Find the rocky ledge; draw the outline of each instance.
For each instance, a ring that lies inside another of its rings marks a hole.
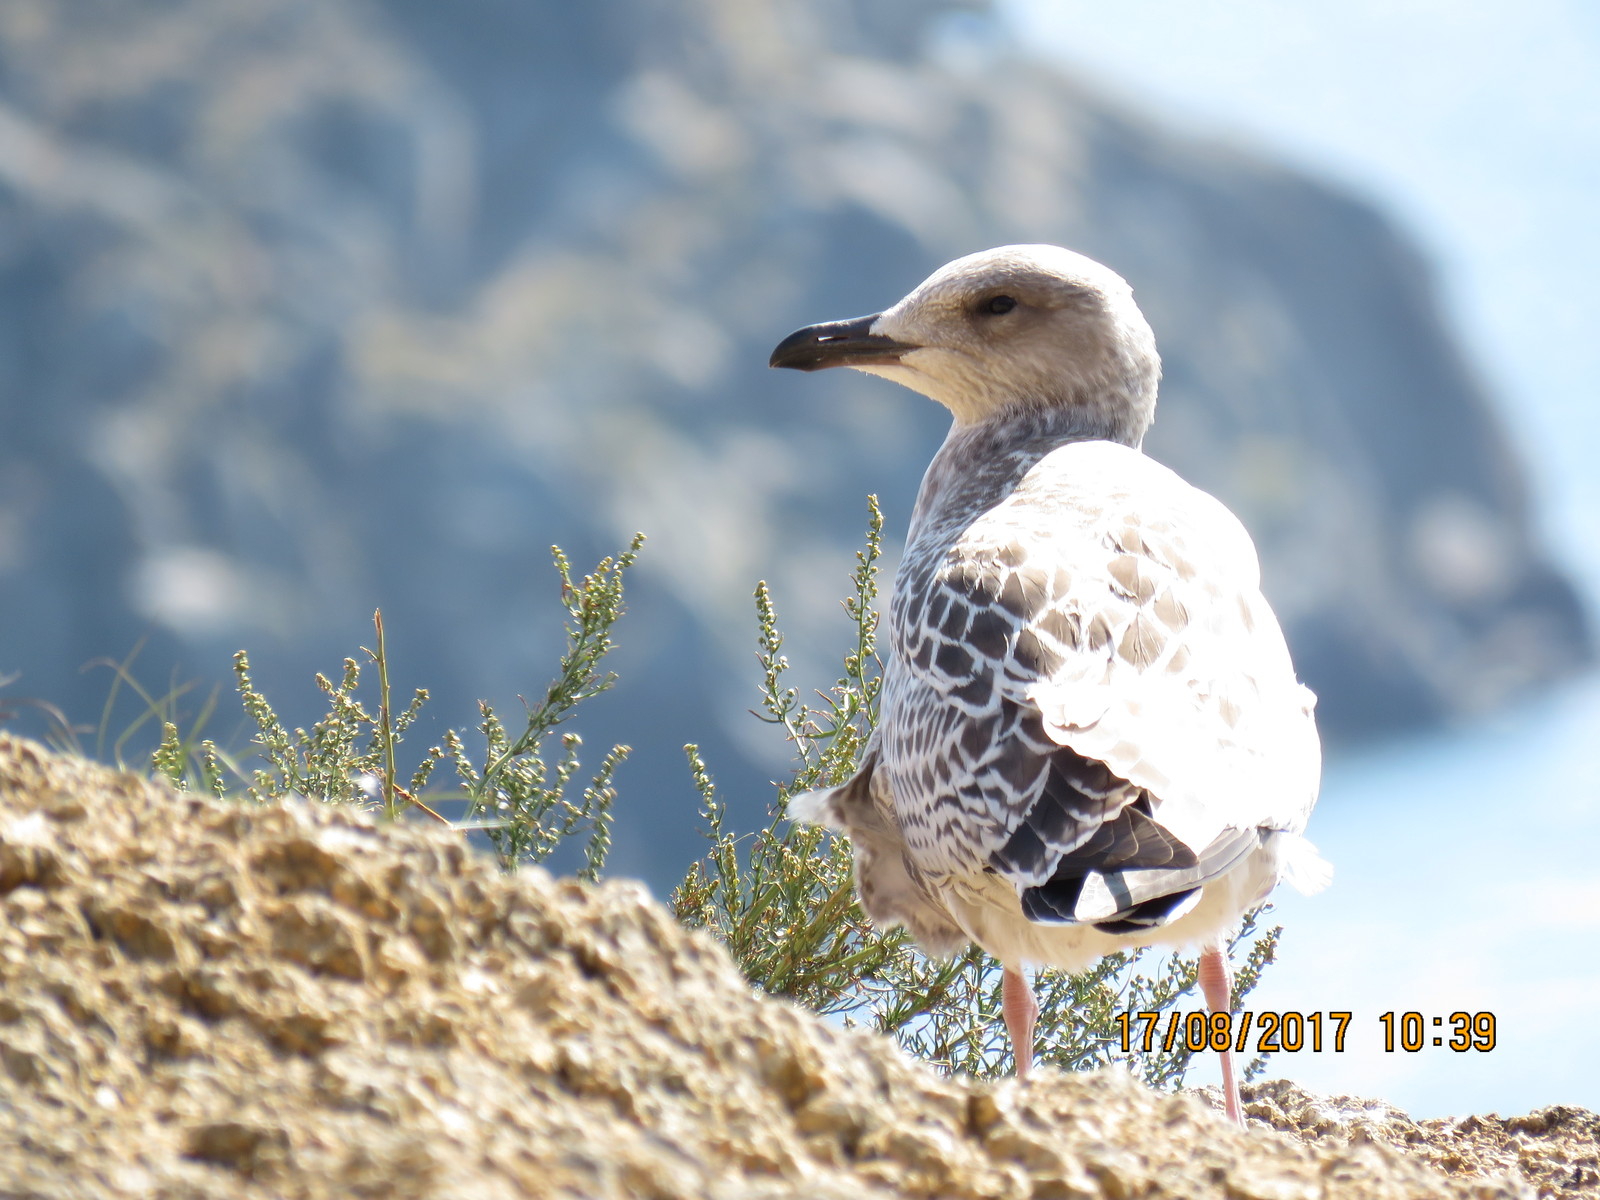
[[[529,870],[508,878],[446,830],[383,826],[357,812],[302,802],[256,807],[200,799],[0,734],[0,1192],[9,1197],[689,1197],[806,1196],[1313,1198],[1581,1196],[1594,1187],[1600,1118],[1557,1108],[1520,1118],[1415,1123],[1379,1102],[1316,1098],[1280,1081],[1250,1091],[1251,1130],[1229,1127],[1195,1095],[1159,1095],[1116,1071],[991,1085],[940,1077],[876,1036],[833,1028],[792,1005],[753,993],[714,941],[682,929],[635,883],[589,886]]]

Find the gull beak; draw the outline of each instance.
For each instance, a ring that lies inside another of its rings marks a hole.
[[[882,314],[873,314],[869,316],[808,326],[786,337],[773,351],[769,361],[769,367],[810,371],[839,366],[863,367],[895,365],[905,353],[920,348],[870,331]]]

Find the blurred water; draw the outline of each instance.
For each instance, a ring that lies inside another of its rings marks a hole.
[[[1309,899],[1281,889],[1275,918],[1286,926],[1281,957],[1250,1001],[1251,1009],[1355,1012],[1344,1052],[1276,1056],[1267,1073],[1296,1079],[1314,1090],[1381,1097],[1418,1116],[1521,1111],[1559,1102],[1600,1110],[1600,1023],[1594,1019],[1600,925],[1600,757],[1594,750],[1600,723],[1600,681],[1591,679],[1503,717],[1332,765],[1310,833],[1337,870],[1332,886]],[[1446,1017],[1456,1011],[1495,1013],[1499,1042],[1488,1055],[1426,1046],[1419,1053],[1385,1052],[1378,1016],[1388,1010]]]

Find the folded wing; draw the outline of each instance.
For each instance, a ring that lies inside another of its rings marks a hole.
[[[1231,871],[1273,831],[1299,832],[1314,800],[1321,759],[1306,690],[1296,682],[1280,629],[1260,593],[1257,559],[1247,534],[1221,504],[1135,451],[1106,443],[1079,443],[1056,450],[1034,467],[1008,498],[962,532],[943,554],[926,559],[926,579],[909,579],[891,621],[902,677],[889,682],[894,699],[909,711],[925,704],[929,717],[888,752],[897,808],[911,853],[936,865],[967,850],[1013,883],[1030,920],[1092,923],[1109,932],[1165,923],[1189,910],[1204,884]]]

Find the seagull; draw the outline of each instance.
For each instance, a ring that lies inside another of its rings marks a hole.
[[[1200,948],[1199,979],[1211,1013],[1232,1013],[1226,936],[1282,879],[1309,893],[1326,884],[1332,870],[1302,835],[1319,789],[1321,758],[1312,693],[1297,680],[1282,631],[1260,590],[1259,562],[1250,536],[1229,509],[1139,450],[1153,417],[1161,366],[1152,331],[1119,274],[1057,245],[1014,245],[951,261],[884,313],[801,328],[776,346],[769,365],[809,371],[844,365],[903,384],[948,408],[954,423],[921,482],[889,607],[880,719],[851,780],[793,798],[790,816],[849,835],[860,903],[877,924],[905,926],[924,951],[946,956],[974,942],[1001,962],[1003,1011],[1018,1076],[1030,1073],[1038,1008],[1025,972],[1032,965],[1079,971],[1113,951],[1155,945]],[[1244,1124],[1231,1054],[1221,1051],[1225,1112]]]

